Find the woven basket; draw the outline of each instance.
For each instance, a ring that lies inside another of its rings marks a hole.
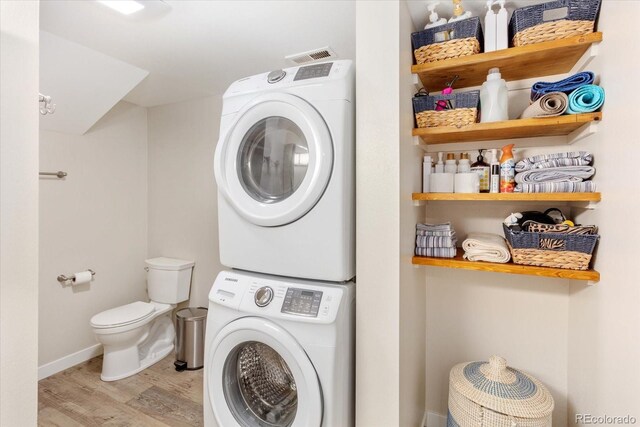
[[[448,427],[548,427],[552,425],[553,398],[545,387],[536,379],[522,372],[506,366],[506,360],[498,356],[492,356],[488,362],[472,362],[456,365],[450,372]]]
[[[544,233],[513,231],[503,223],[503,229],[514,263],[518,264],[567,269],[578,270],[587,270],[589,266],[599,235]]]
[[[467,19],[445,24],[418,32],[412,33],[412,42],[416,63],[421,64],[480,53],[483,39],[479,16]],[[451,40],[439,42],[436,39],[437,34],[441,34],[445,33]]]
[[[440,95],[418,96],[413,98],[413,105],[417,128],[447,126],[462,127],[476,122],[477,118],[479,99],[479,91],[470,91],[445,95]],[[454,108],[440,111],[435,111],[438,101],[448,101],[452,103]]]
[[[521,46],[571,37],[591,33],[595,30],[595,26],[600,8],[601,0],[560,0],[541,4],[529,6],[515,10],[512,15],[509,30],[513,46]],[[560,12],[554,16],[546,14],[556,12]]]

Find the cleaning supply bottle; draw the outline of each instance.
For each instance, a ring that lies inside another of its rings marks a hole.
[[[499,0],[498,3],[500,5],[500,9],[496,16],[496,50],[508,49],[508,13],[505,7],[505,0]]]
[[[436,165],[435,166],[435,173],[444,173],[443,153],[444,152],[439,152],[438,155],[438,161]]]
[[[503,121],[508,120],[508,92],[505,80],[501,78],[501,74],[499,68],[490,69],[486,80],[482,85],[480,92],[481,114],[481,123],[490,122]]]
[[[447,155],[447,159],[445,163],[444,170],[445,173],[451,173],[455,174],[457,171],[457,166],[456,162],[455,155],[454,153],[448,153]]]
[[[470,171],[475,172],[479,175],[480,183],[480,192],[489,192],[490,180],[490,165],[484,162],[484,158],[482,154],[483,149],[479,149],[479,156],[477,157],[477,161],[470,165]]]
[[[497,154],[497,149],[491,149],[492,157],[490,163],[490,193],[500,193],[500,165]]]
[[[423,159],[423,188],[422,193],[426,193],[430,192],[430,180],[432,169],[432,159],[430,155],[425,155]]]
[[[512,151],[514,144],[510,144],[502,147],[502,155],[500,159],[500,193],[510,193],[514,192],[515,186],[515,163]]]
[[[492,0],[488,0],[486,4],[487,8],[487,13],[485,17],[484,35],[484,52],[490,52],[496,50],[496,23],[497,17],[492,8],[494,1]]]

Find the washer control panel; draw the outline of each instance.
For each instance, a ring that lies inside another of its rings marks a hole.
[[[297,72],[293,80],[296,81],[329,76],[333,63],[329,61],[328,63],[324,63],[306,66],[300,67]]]
[[[257,290],[254,296],[255,304],[259,307],[264,307],[268,305],[272,301],[274,293],[272,288],[268,286],[264,286]]]
[[[322,291],[309,290],[296,288],[288,288],[282,305],[281,312],[284,313],[293,314],[312,317],[317,317],[318,314],[323,293]]]

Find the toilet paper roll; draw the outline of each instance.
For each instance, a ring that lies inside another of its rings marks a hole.
[[[79,285],[83,284],[88,283],[92,280],[92,273],[89,271],[81,271],[83,272],[79,272],[75,273],[75,279],[72,284],[73,285]]]
[[[455,193],[479,193],[480,189],[479,175],[473,171],[469,173],[459,173],[455,175],[455,182],[454,186],[455,190]]]

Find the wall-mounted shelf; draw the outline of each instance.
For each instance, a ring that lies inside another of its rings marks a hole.
[[[585,270],[585,271],[543,267],[521,265],[510,263],[505,264],[484,262],[479,261],[475,262],[462,259],[463,250],[459,248],[456,258],[442,258],[422,257],[414,256],[411,262],[415,265],[431,266],[462,269],[478,271],[484,271],[545,277],[579,280],[594,282],[598,282],[600,278],[599,272],[592,270]]]
[[[601,31],[565,39],[506,49],[445,60],[432,63],[412,65],[412,73],[418,74],[423,85],[430,92],[442,90],[455,74],[459,76],[455,86],[461,88],[481,85],[485,81],[489,69],[495,67],[499,68],[504,79],[508,81],[520,80],[535,77],[560,74],[569,72],[593,43],[601,42],[603,37]]]
[[[476,123],[459,128],[453,127],[413,128],[413,135],[418,137],[426,144],[460,143],[474,141],[482,141],[567,135],[590,123],[602,120],[602,112],[577,114],[552,117],[522,119],[485,123]]]
[[[413,193],[412,200],[417,201],[537,201],[560,202],[600,202],[602,193],[596,192],[590,193]]]

